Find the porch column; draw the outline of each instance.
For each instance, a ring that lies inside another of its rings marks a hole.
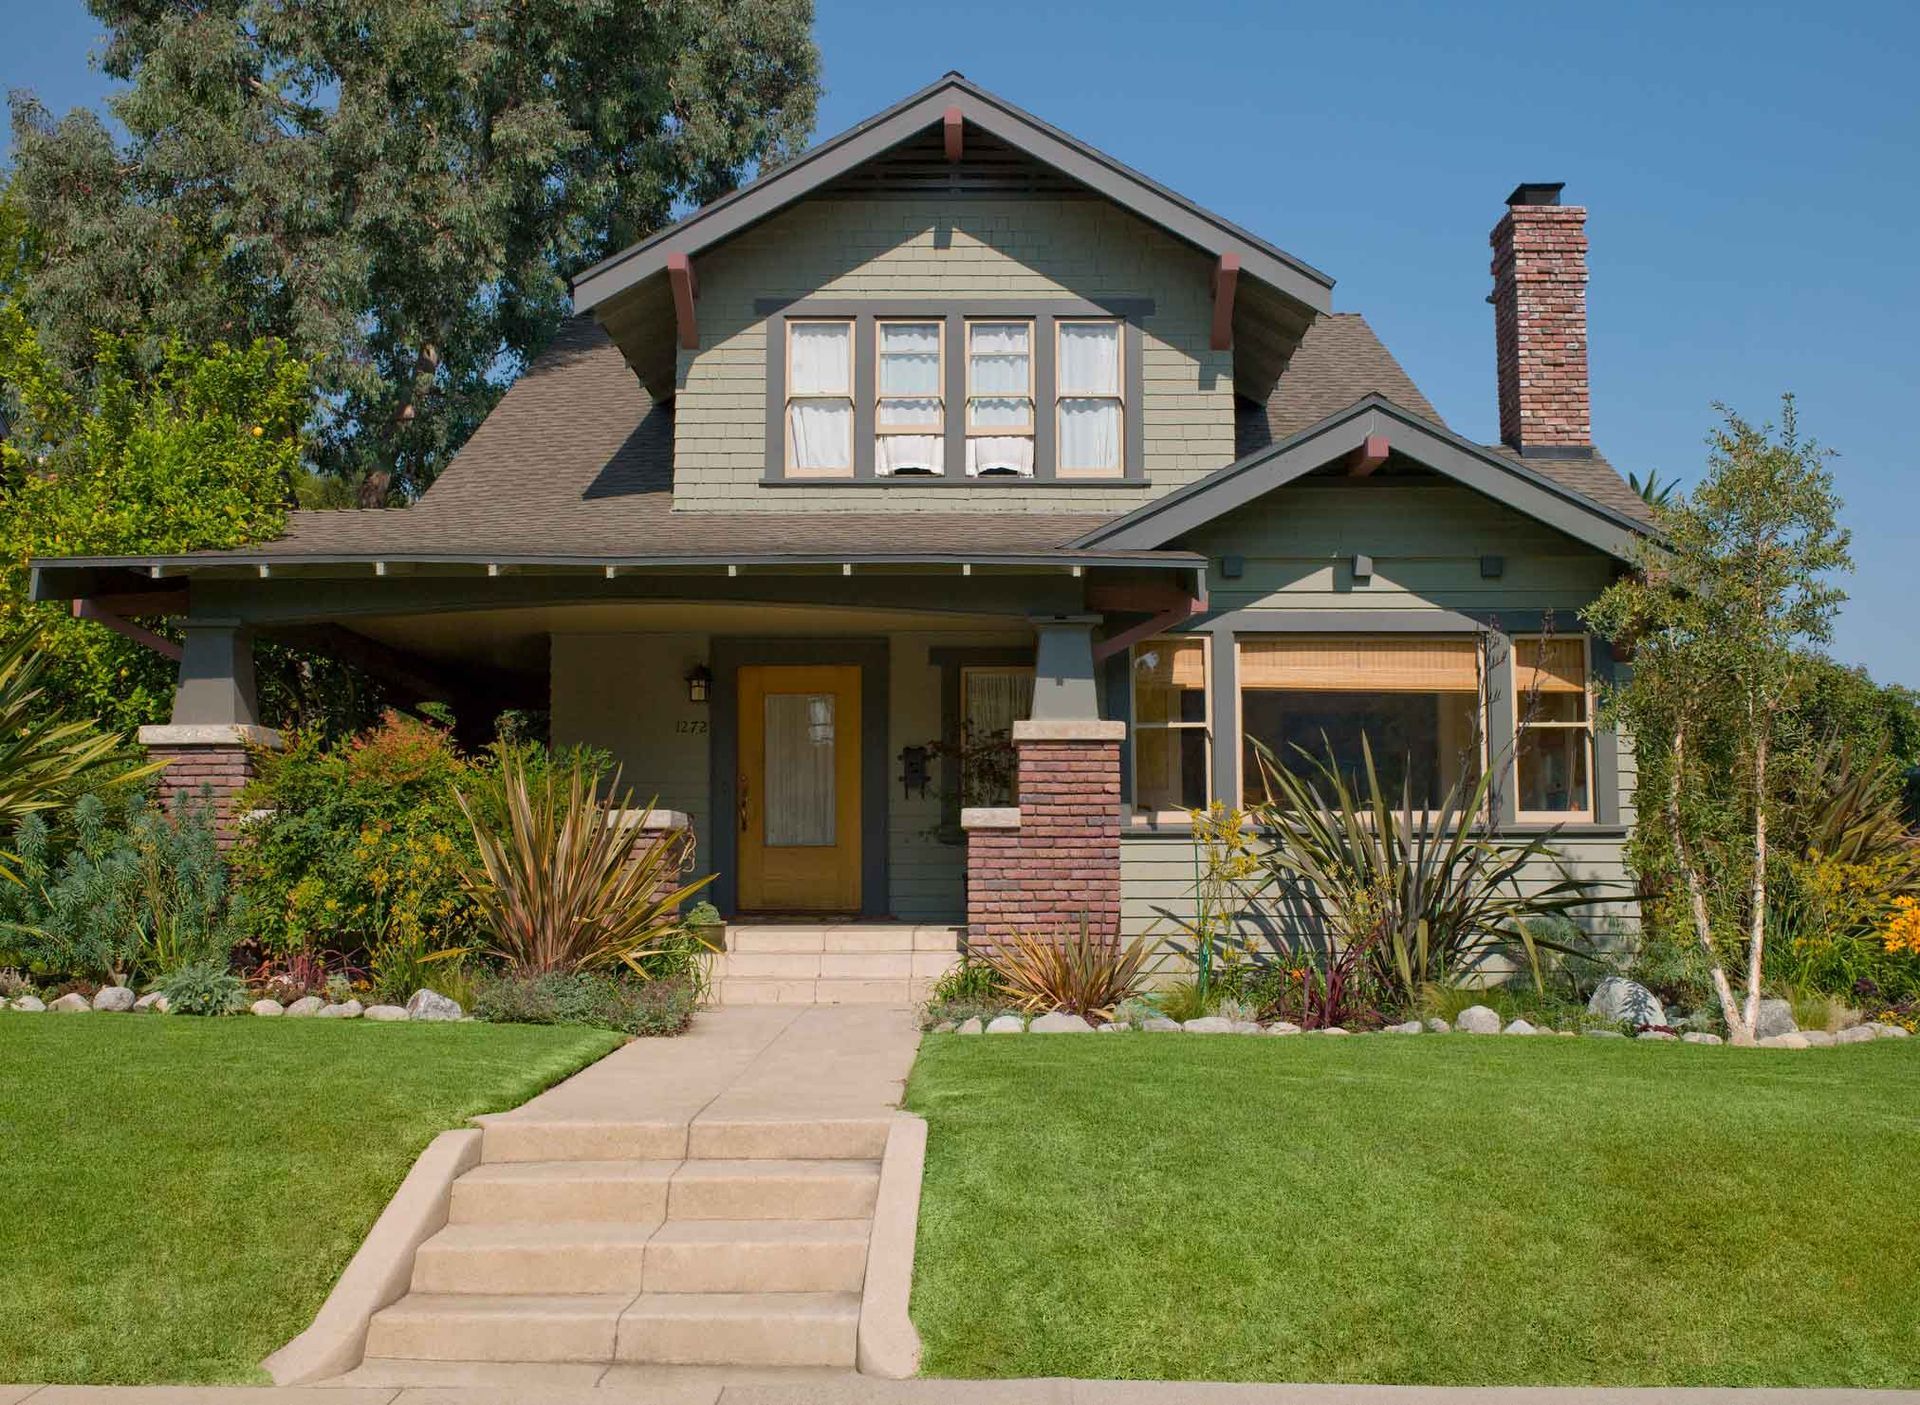
[[[255,775],[254,752],[260,749],[278,749],[284,744],[279,733],[258,723],[251,633],[236,620],[194,620],[187,625],[170,723],[139,728],[138,739],[152,759],[169,762],[156,781],[158,799],[169,810],[183,800],[191,805],[210,797],[221,848],[229,847],[235,835],[235,797]]]
[[[1017,805],[963,811],[962,824],[968,836],[967,904],[970,946],[989,945],[1014,931],[1069,934],[1084,921],[1095,936],[1117,937],[1120,917],[1120,754],[1126,723],[1100,719],[1091,639],[1097,616],[1064,616],[1034,621],[1037,636],[1035,690],[1031,719],[1014,722],[1013,739],[1017,753]]]

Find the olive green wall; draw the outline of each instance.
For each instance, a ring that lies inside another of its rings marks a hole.
[[[675,502],[683,510],[1059,510],[1075,512],[1125,510],[1233,460],[1232,352],[1209,350],[1212,309],[1209,260],[1156,228],[1100,200],[1089,198],[928,198],[818,198],[804,202],[702,256],[699,266],[699,350],[680,352],[675,410]],[[998,482],[965,489],[922,485],[762,487],[766,466],[766,313],[755,310],[757,299],[1152,299],[1155,311],[1144,319],[1144,467],[1152,487],[1012,486]]]

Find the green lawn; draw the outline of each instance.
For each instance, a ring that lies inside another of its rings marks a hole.
[[[307,1324],[411,1164],[434,1135],[478,1113],[509,1108],[611,1050],[621,1039],[600,1031],[473,1024],[419,1024],[0,1013],[0,1382],[192,1382],[262,1379],[257,1362]]]
[[[1000,1038],[928,1037],[911,1080],[908,1104],[931,1121],[913,1304],[929,1374],[1461,1384],[1920,1386],[1920,1039],[1797,1053],[1588,1040],[1384,1036],[1346,1039],[1150,1035]]]

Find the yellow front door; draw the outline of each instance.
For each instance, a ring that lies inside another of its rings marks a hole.
[[[736,815],[739,843],[739,907],[754,912],[857,912],[861,905],[860,667],[834,666],[752,666],[739,669],[739,767]]]

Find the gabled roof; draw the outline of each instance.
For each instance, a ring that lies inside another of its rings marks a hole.
[[[1224,468],[1075,538],[1070,545],[1080,549],[1163,549],[1183,535],[1363,447],[1369,436],[1385,435],[1392,450],[1620,560],[1631,559],[1632,542],[1647,531],[1645,520],[1603,503],[1541,471],[1540,461],[1509,457],[1474,443],[1376,393]]]
[[[1332,277],[952,72],[928,87],[667,228],[575,276],[572,285],[576,312],[590,311],[664,270],[669,253],[693,256],[782,209],[942,120],[948,107],[957,107],[964,120],[1210,254],[1236,254],[1243,274],[1267,284],[1315,312],[1329,311]]]

